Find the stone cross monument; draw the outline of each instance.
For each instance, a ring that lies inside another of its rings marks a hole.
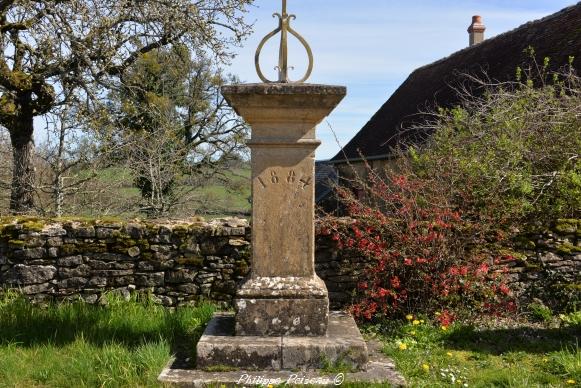
[[[202,369],[220,366],[258,370],[285,370],[319,368],[324,361],[340,361],[361,369],[365,367],[367,360],[366,346],[352,318],[342,313],[330,313],[327,287],[314,271],[315,231],[314,225],[315,151],[321,142],[316,138],[315,128],[338,104],[346,94],[346,88],[341,86],[316,85],[303,83],[309,76],[313,67],[313,57],[307,42],[289,24],[296,17],[286,12],[286,0],[283,0],[283,11],[275,14],[279,19],[279,26],[260,43],[256,55],[256,69],[263,83],[223,86],[222,93],[233,108],[252,128],[252,137],[248,144],[252,152],[252,249],[251,274],[238,288],[235,301],[236,316],[218,315],[212,320],[197,347],[197,366]],[[297,38],[307,50],[309,64],[306,74],[299,82],[289,81],[287,58],[287,34]],[[281,36],[277,82],[269,81],[261,71],[259,63],[261,50],[267,40],[280,32]]]

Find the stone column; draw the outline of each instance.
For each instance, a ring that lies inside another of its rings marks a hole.
[[[233,108],[252,127],[252,138],[248,144],[252,151],[252,194],[253,198],[252,227],[252,274],[238,289],[235,303],[236,311],[236,336],[320,336],[326,334],[329,311],[328,293],[324,283],[314,272],[314,193],[315,187],[314,166],[315,150],[321,143],[316,138],[315,127],[333,110],[346,94],[346,87],[303,84],[272,83],[224,86],[221,91]]]

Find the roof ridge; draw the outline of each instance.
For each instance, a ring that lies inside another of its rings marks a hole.
[[[573,5],[564,8],[559,11],[536,20],[530,21],[512,29],[504,32],[475,45],[466,47],[450,54],[435,61],[417,68],[410,73],[410,77],[416,72],[443,62],[457,55],[462,54],[471,50],[491,44],[495,41],[504,37],[507,35],[512,34],[522,29],[528,28],[533,25],[542,23],[554,18],[559,17],[571,11],[577,7],[581,7],[581,1]]]

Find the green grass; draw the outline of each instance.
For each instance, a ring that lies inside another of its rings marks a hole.
[[[53,304],[43,307],[31,303],[14,293],[0,295],[0,387],[158,387],[157,376],[173,353],[194,359],[195,344],[214,311],[213,306],[186,307],[170,310],[154,304],[146,297],[135,297],[127,302],[112,294],[107,296],[108,304],[104,306],[89,305],[81,301]],[[363,327],[365,335],[380,340],[384,345],[383,351],[393,359],[411,387],[450,387],[455,386],[484,387],[565,387],[581,386],[581,353],[579,349],[580,327],[576,324],[561,328],[521,326],[505,328],[499,325],[486,329],[457,324],[444,330],[427,323],[390,322],[382,325]],[[372,387],[367,384],[344,384],[343,387]]]
[[[444,330],[428,324],[415,325],[411,324],[392,323],[378,332],[377,328],[368,328],[368,334],[377,336],[384,344],[384,352],[395,361],[398,369],[405,377],[411,387],[440,387],[461,386],[478,387],[554,387],[581,386],[581,353],[579,347],[581,328],[577,326],[558,328],[528,327],[477,329],[470,326],[457,324]]]
[[[174,352],[190,352],[193,359],[193,350],[205,324],[212,316],[214,309],[210,304],[195,308],[185,307],[172,311],[153,304],[148,299],[125,301],[113,295],[108,295],[108,306],[94,306],[81,302],[54,304],[44,308],[36,306],[13,294],[9,294],[0,298],[0,387],[128,387],[158,386],[157,377]]]

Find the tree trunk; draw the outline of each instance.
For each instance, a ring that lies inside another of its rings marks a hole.
[[[13,214],[22,214],[30,212],[34,207],[34,191],[35,173],[33,163],[34,146],[33,139],[33,115],[26,115],[14,120],[14,126],[9,128],[13,153],[13,170],[10,205],[10,209]]]

